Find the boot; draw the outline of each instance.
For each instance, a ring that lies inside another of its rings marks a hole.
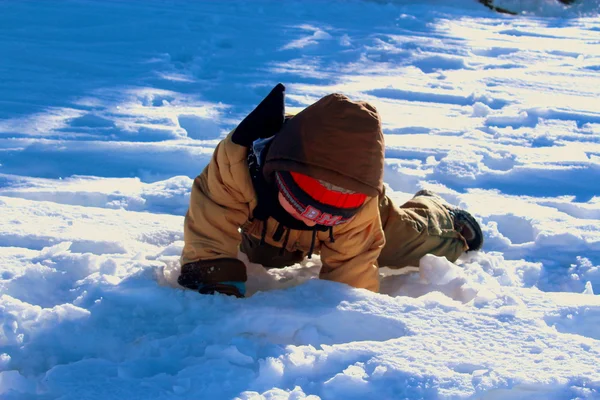
[[[449,209],[449,213],[454,217],[454,229],[464,237],[468,246],[468,251],[476,251],[481,249],[483,244],[483,234],[480,225],[472,215],[465,210],[459,208]]]

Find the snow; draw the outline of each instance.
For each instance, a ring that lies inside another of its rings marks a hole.
[[[519,12],[519,17],[496,14],[474,1],[327,1],[127,2],[75,0],[59,3],[36,1],[4,3],[0,15],[0,72],[0,192],[0,399],[365,399],[600,399],[600,106],[600,25],[598,0],[582,0],[568,7],[554,0],[496,0],[494,4]],[[381,269],[381,294],[316,279],[320,265],[318,257],[284,269],[269,271],[248,261],[248,297],[204,296],[177,287],[178,258],[183,246],[182,226],[192,180],[209,160],[216,145],[279,81],[287,85],[287,109],[298,110],[335,90],[373,103],[382,114],[386,144],[385,180],[391,197],[402,203],[423,187],[470,211],[481,221],[486,241],[482,251],[463,255],[456,263],[428,255],[406,272]]]

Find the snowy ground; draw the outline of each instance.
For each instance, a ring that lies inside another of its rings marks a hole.
[[[285,1],[125,2],[76,0],[63,2],[19,1],[0,3],[0,387],[1,399],[573,399],[600,399],[600,296],[600,228],[600,27],[598,1],[588,0],[569,8],[549,0],[496,2],[523,12],[518,18],[499,15],[470,0],[448,1]],[[286,84],[288,109],[300,109],[333,90],[374,103],[383,116],[387,144],[385,181],[400,202],[422,187],[435,190],[452,203],[468,208],[481,220],[486,240],[484,251],[463,256],[455,265],[433,256],[422,259],[420,271],[402,275],[382,270],[382,295],[316,279],[319,260],[272,272],[249,264],[251,298],[203,296],[176,288],[177,259],[182,247],[182,224],[192,180],[207,162],[217,142],[279,82]]]

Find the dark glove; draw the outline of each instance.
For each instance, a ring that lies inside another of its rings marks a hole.
[[[243,297],[245,293],[245,281],[247,280],[246,269],[244,263],[237,259],[229,258],[209,260],[202,260],[186,264],[181,267],[181,274],[177,282],[182,286],[192,290],[195,290],[202,294],[209,294],[220,293],[239,297]]]

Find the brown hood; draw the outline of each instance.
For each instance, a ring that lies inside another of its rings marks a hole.
[[[293,171],[326,181],[335,185],[374,197],[382,193],[383,185],[384,143],[380,116],[373,106],[365,102],[354,102],[344,95],[335,93],[326,96],[305,109],[289,120],[275,137],[266,156],[264,174],[269,179],[275,171]]]

